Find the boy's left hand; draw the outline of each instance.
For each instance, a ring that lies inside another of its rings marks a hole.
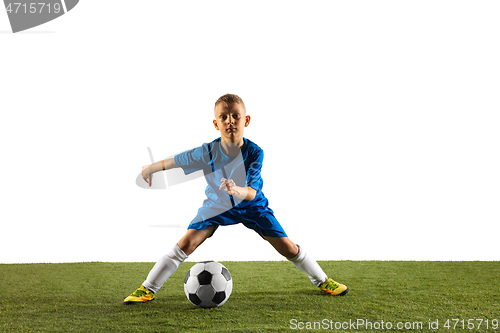
[[[142,167],[142,176],[145,181],[146,181],[149,185],[150,188],[152,183],[152,178],[153,174],[149,172],[148,167],[151,165],[147,165]]]
[[[237,187],[233,180],[229,179],[222,178],[221,181],[221,186],[220,184],[219,190],[221,190],[223,189],[233,196],[241,194],[239,190],[239,189],[238,185]]]

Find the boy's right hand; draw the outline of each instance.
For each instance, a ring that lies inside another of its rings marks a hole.
[[[151,187],[152,182],[152,178],[153,174],[151,173],[150,172],[148,168],[151,165],[147,165],[142,167],[142,176],[145,181],[149,184],[149,187]]]

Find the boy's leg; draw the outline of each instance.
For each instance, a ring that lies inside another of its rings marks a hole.
[[[307,274],[311,281],[315,286],[319,286],[326,280],[327,276],[316,261],[311,256],[307,255],[305,251],[287,237],[264,237],[276,250],[294,264],[298,269]]]
[[[146,279],[142,284],[145,288],[155,293],[159,290],[168,278],[174,273],[184,260],[188,257],[180,248],[177,243],[167,254],[160,258],[151,270],[148,275]]]
[[[303,250],[303,248],[293,242],[287,237],[269,237],[263,236],[278,252],[284,256],[309,277],[312,283],[324,291],[334,295],[345,295],[348,291],[347,287],[334,281],[327,276],[316,261]]]
[[[135,291],[135,292],[125,299],[124,303],[126,304],[143,303],[154,299],[154,295],[162,286],[165,282],[177,269],[184,260],[214,232],[214,226],[210,226],[206,229],[197,230],[195,229],[189,229],[177,244],[164,256],[157,262],[148,275],[142,286]]]
[[[193,253],[195,249],[199,246],[209,237],[213,234],[215,226],[211,225],[204,229],[191,229],[187,230],[186,234],[179,240],[178,245],[183,252],[188,256]]]
[[[287,237],[270,237],[264,236],[264,237],[278,252],[289,260],[294,257],[299,253],[299,248],[297,244],[296,244]]]
[[[200,245],[213,233],[214,226],[211,226],[206,229],[189,229],[169,253],[164,256],[158,261],[150,272],[146,280],[143,284],[144,287],[156,293],[170,276],[174,273],[183,261]]]

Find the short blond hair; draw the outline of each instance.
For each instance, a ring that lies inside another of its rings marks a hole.
[[[238,95],[232,94],[226,94],[222,96],[221,96],[215,103],[214,109],[218,104],[223,103],[224,103],[228,105],[230,104],[237,103],[242,104],[245,109],[246,111],[246,109],[245,105],[243,101]]]

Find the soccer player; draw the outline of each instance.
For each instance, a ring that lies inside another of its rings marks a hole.
[[[300,246],[291,241],[275,217],[262,190],[263,181],[261,175],[261,170],[263,159],[263,151],[257,144],[243,137],[245,127],[249,126],[251,118],[246,112],[245,104],[238,95],[226,94],[217,100],[214,107],[215,119],[213,123],[216,129],[220,131],[221,137],[209,143],[177,155],[173,158],[160,161],[143,167],[142,177],[151,186],[154,172],[181,167],[186,175],[197,170],[203,170],[208,185],[205,192],[207,196],[197,214],[190,224],[186,233],[171,250],[156,263],[141,286],[124,300],[124,304],[136,304],[154,300],[155,294],[188,256],[200,245],[215,232],[218,227],[241,223],[256,232],[267,241],[282,255],[308,276],[312,283],[322,291],[335,296],[345,295],[349,290],[346,286],[335,281],[327,276],[315,260]]]

